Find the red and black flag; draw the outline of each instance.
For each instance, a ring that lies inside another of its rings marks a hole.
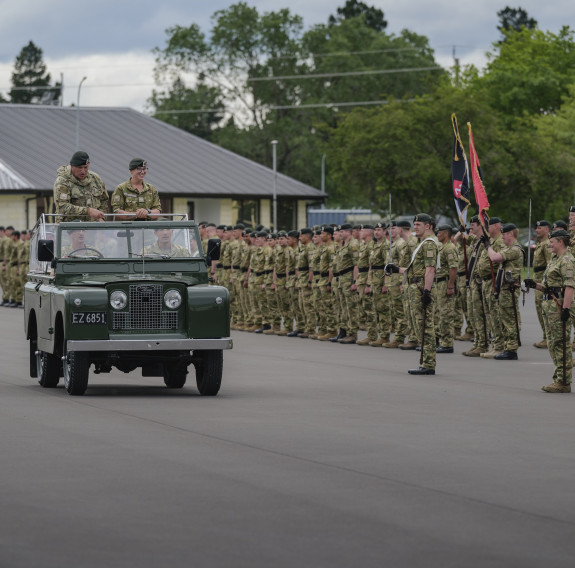
[[[460,136],[456,116],[454,112],[451,117],[454,132],[452,162],[452,184],[456,209],[461,225],[466,227],[467,209],[470,204],[470,190],[468,172],[468,166],[465,151]]]
[[[478,212],[479,219],[485,231],[488,227],[489,217],[487,213],[489,207],[489,203],[484,184],[483,177],[478,157],[475,149],[471,124],[467,122],[469,133],[470,157],[473,186]]]

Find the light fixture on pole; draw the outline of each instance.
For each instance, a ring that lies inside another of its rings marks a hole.
[[[78,88],[77,101],[76,126],[76,151],[79,150],[80,132],[80,93],[83,82],[87,79],[87,77],[83,77],[79,84]]]
[[[273,231],[277,233],[277,155],[276,151],[278,140],[272,140],[271,142],[273,150],[273,170],[274,174],[273,191]]]

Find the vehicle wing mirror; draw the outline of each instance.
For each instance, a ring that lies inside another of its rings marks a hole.
[[[207,260],[208,264],[215,260],[216,261],[220,259],[221,240],[217,238],[212,238],[214,239],[209,239],[207,249]]]
[[[44,261],[51,262],[54,258],[54,241],[47,239],[39,239],[38,242],[37,256],[38,260],[44,262]]]

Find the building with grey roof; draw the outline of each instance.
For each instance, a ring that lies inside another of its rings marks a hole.
[[[145,180],[159,188],[164,212],[187,213],[192,218],[230,224],[240,221],[270,226],[272,222],[272,202],[275,173],[270,169],[177,128],[128,108],[96,107],[70,107],[0,104],[0,222],[22,228],[32,226],[40,213],[52,211],[52,189],[58,167],[68,163],[76,148],[76,137],[80,138],[78,147],[90,155],[90,168],[102,177],[110,194],[118,184],[129,179],[128,163],[134,156],[148,160],[149,172]],[[277,173],[278,228],[305,226],[307,206],[321,204],[327,196],[320,190]]]

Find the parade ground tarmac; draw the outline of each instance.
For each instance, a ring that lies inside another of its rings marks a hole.
[[[573,567],[575,563],[575,394],[545,394],[539,389],[552,381],[553,368],[548,352],[531,346],[541,338],[531,292],[521,312],[524,323],[518,361],[494,361],[460,356],[472,344],[455,342],[456,353],[438,355],[436,376],[411,376],[406,371],[418,365],[419,353],[232,331],[235,349],[224,353],[224,375],[221,393],[215,398],[198,396],[193,371],[181,390],[166,390],[161,377],[141,378],[141,372],[92,375],[85,397],[69,397],[63,387],[43,389],[29,376],[28,347],[23,328],[23,309],[0,308],[0,447],[1,465],[0,568],[228,567],[265,568],[368,567]]]

